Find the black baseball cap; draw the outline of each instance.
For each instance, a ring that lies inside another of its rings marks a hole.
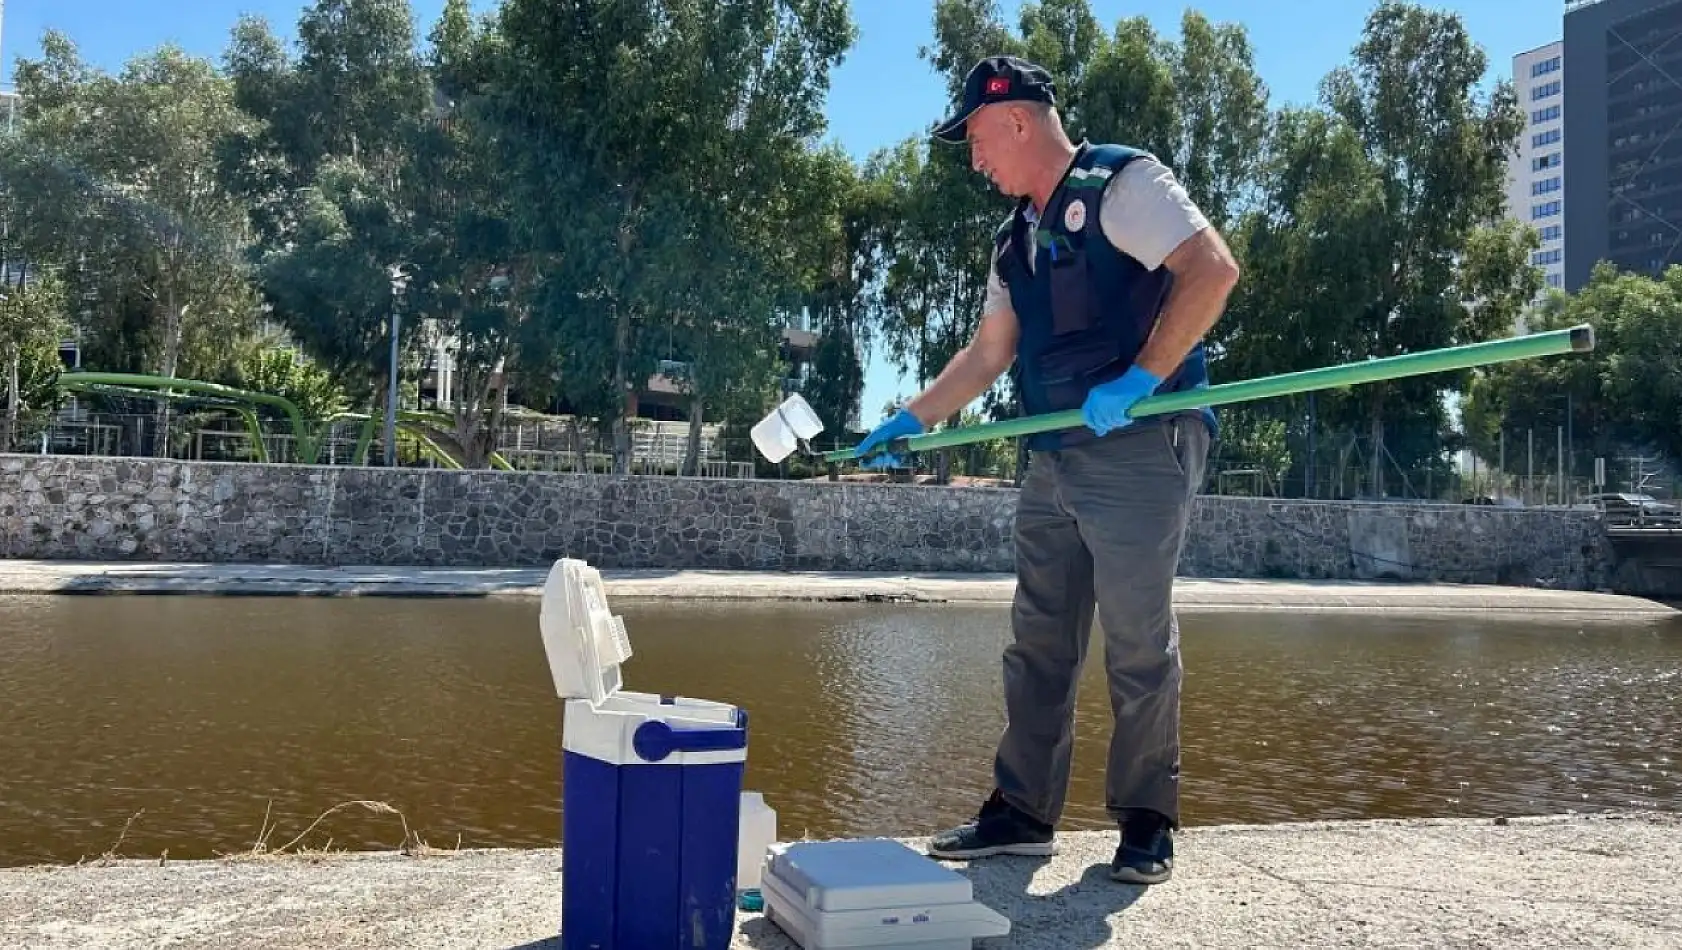
[[[1049,72],[1042,67],[1013,56],[994,56],[982,60],[973,67],[966,77],[961,105],[957,112],[934,129],[933,135],[944,142],[960,143],[966,140],[966,120],[978,109],[987,104],[1010,101],[1030,101],[1055,105],[1055,84]]]

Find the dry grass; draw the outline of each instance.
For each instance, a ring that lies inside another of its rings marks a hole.
[[[220,855],[226,860],[261,860],[291,857],[312,861],[319,861],[335,854],[350,853],[343,849],[334,850],[331,838],[318,848],[302,847],[301,843],[329,816],[347,809],[361,809],[375,814],[396,816],[404,836],[397,850],[400,854],[411,857],[430,857],[460,852],[459,836],[454,849],[442,849],[434,847],[410,827],[403,812],[386,802],[371,800],[352,800],[339,803],[319,814],[309,826],[286,843],[277,848],[271,848],[269,843],[278,826],[272,823],[272,800],[266,809],[258,838],[247,852]]]
[[[77,861],[75,867],[95,867],[106,866],[122,860],[119,853],[123,841],[136,820],[144,813],[143,809],[134,814],[127,820],[113,845],[96,858],[90,859],[85,856]],[[160,864],[167,863],[167,849],[160,857]]]
[[[402,811],[386,802],[373,800],[354,800],[342,802],[323,811],[302,831],[277,848],[270,843],[280,827],[273,820],[271,799],[267,805],[257,837],[248,850],[237,852],[217,852],[218,858],[228,861],[302,860],[308,862],[319,862],[333,856],[356,853],[342,847],[335,849],[331,838],[319,846],[304,845],[305,840],[330,816],[347,810],[358,809],[378,815],[390,815],[396,818],[402,832],[402,841],[395,851],[407,857],[434,857],[460,853],[461,847],[460,836],[453,848],[435,848],[411,827]],[[95,858],[80,858],[73,867],[102,867],[141,858],[122,856],[121,848],[135,822],[145,813],[141,809],[127,820],[113,845]],[[159,866],[168,864],[168,849],[158,855]]]

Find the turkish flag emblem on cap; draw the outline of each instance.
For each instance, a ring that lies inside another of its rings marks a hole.
[[[1003,94],[1009,91],[1009,81],[1007,77],[997,76],[989,79],[986,84],[985,91],[986,95],[998,95]]]

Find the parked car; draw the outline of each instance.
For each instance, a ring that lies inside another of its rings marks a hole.
[[[1605,493],[1589,496],[1586,500],[1604,513],[1607,522],[1611,524],[1629,524],[1682,526],[1682,508],[1672,502],[1662,501],[1650,495],[1637,493]]]

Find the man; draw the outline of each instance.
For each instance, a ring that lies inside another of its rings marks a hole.
[[[995,755],[995,788],[973,821],[933,837],[929,851],[935,857],[965,860],[999,853],[1050,855],[1069,780],[1076,683],[1088,650],[1095,606],[1101,626],[1114,727],[1108,754],[1106,805],[1122,832],[1110,873],[1118,881],[1152,885],[1170,879],[1178,803],[1180,660],[1171,593],[1192,503],[1203,477],[1215,420],[1208,409],[1131,420],[1129,410],[1146,395],[1207,386],[1203,337],[1220,316],[1239,272],[1227,247],[1168,169],[1148,154],[1124,147],[1072,143],[1060,125],[1052,79],[1044,69],[1013,57],[991,57],[967,75],[960,111],[934,131],[941,141],[970,144],[972,167],[1019,204],[997,235],[984,311],[977,334],[928,388],[861,442],[861,454],[922,431],[976,399],[1013,363],[1025,414],[1080,409],[1086,425],[1029,437],[1030,463],[1019,493],[1015,530],[1016,592],[1012,609],[1013,641],[1002,657],[1007,724]]]

